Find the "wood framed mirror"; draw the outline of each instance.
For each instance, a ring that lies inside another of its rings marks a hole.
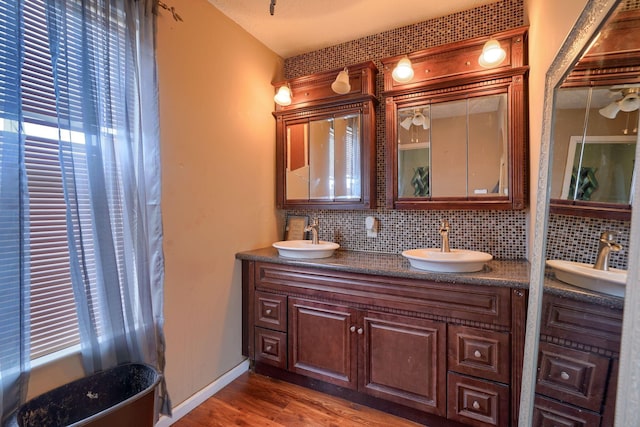
[[[276,121],[276,194],[277,207],[285,209],[306,208],[331,209],[372,209],[376,206],[375,163],[375,77],[377,70],[372,61],[347,67],[350,89],[345,93],[336,93],[331,87],[341,69],[275,83],[275,87],[288,86],[291,92],[292,104],[284,106],[277,105],[274,114]]]
[[[387,161],[386,181],[387,187],[387,207],[394,209],[523,209],[526,204],[526,159],[528,131],[526,114],[527,97],[526,28],[519,28],[494,35],[506,53],[506,59],[495,67],[485,68],[477,61],[488,38],[477,38],[408,54],[415,76],[407,82],[399,83],[392,78],[392,70],[402,57],[383,58],[385,74],[385,106]]]

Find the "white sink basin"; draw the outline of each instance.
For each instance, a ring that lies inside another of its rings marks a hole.
[[[557,279],[575,286],[615,296],[624,297],[627,274],[626,270],[611,268],[607,271],[594,269],[592,265],[583,263],[561,260],[547,260],[546,264],[552,268]]]
[[[457,249],[453,249],[449,252],[441,252],[440,248],[425,248],[402,251],[402,255],[408,259],[412,267],[423,270],[438,272],[449,272],[454,273],[479,271],[483,269],[485,263],[489,261],[494,257],[490,254],[476,251]]]
[[[280,241],[272,244],[278,251],[280,256],[288,258],[303,259],[307,259],[326,258],[332,256],[335,250],[339,248],[339,244],[331,242],[321,241],[317,244],[312,244],[312,240],[291,240],[287,241]]]

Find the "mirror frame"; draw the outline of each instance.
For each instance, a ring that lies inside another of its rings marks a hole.
[[[276,120],[276,208],[284,209],[374,209],[376,205],[376,119],[375,108],[377,101],[375,94],[375,79],[378,67],[371,61],[347,67],[351,89],[347,94],[337,94],[330,88],[337,75],[343,68],[273,83],[276,90],[281,86],[289,85],[292,95],[292,104],[287,106],[276,105],[276,110],[272,113]],[[338,116],[357,111],[361,111],[361,200],[340,200],[336,201],[316,200],[286,200],[286,169],[287,147],[286,134],[287,124],[320,117]]]
[[[587,0],[585,7],[546,74],[538,182],[538,192],[536,200],[530,280],[521,394],[520,399],[519,426],[526,427],[532,426],[538,353],[538,342],[544,285],[546,234],[550,203],[550,162],[553,151],[552,137],[553,117],[556,90],[566,78],[571,67],[576,64],[589,46],[590,42],[606,20],[615,10],[622,0]],[[640,262],[635,261],[629,264],[624,308],[617,396],[625,396],[616,400],[615,427],[625,427],[637,424],[637,405],[640,401],[640,353],[637,349],[640,345],[640,296]],[[634,209],[631,215],[631,223],[629,260],[640,260],[640,209]],[[636,173],[633,195],[634,200],[640,200],[640,184]],[[636,146],[636,157],[640,156],[640,146]]]
[[[527,26],[494,34],[492,38],[497,39],[508,56],[504,62],[492,68],[484,68],[477,63],[487,37],[480,37],[426,49],[409,54],[382,59],[384,67],[386,146],[386,206],[390,209],[418,209],[521,210],[527,206],[528,111],[527,80],[529,68],[527,64]],[[509,138],[509,195],[424,198],[398,198],[398,109],[425,104],[464,99],[470,96],[474,97],[483,92],[487,94],[506,93],[508,102]],[[414,71],[414,78],[406,83],[395,82],[392,77],[392,71],[398,61],[406,56],[411,60]]]

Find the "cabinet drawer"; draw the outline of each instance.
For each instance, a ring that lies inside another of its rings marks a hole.
[[[287,301],[287,297],[285,296],[256,291],[255,296],[255,325],[258,326],[279,331],[286,332],[287,323],[286,319]]]
[[[491,331],[455,325],[450,325],[448,331],[448,369],[456,372],[480,377],[509,384],[510,376],[510,360],[509,333]]]
[[[286,343],[287,343],[286,335],[287,334],[257,327],[255,329],[255,357],[256,361],[272,365],[286,370],[287,363],[286,361],[287,347]]]
[[[541,329],[542,334],[548,335],[591,346],[607,349],[615,353],[619,352],[622,323],[622,311],[555,296],[545,295],[545,302],[543,310]]]
[[[590,353],[567,348],[547,343],[540,343],[538,370],[538,376],[536,391],[541,394],[597,412],[601,411],[606,382],[607,380],[610,360],[605,357]]]
[[[505,427],[509,426],[509,387],[505,385],[468,377],[448,372],[448,399],[447,418],[475,427],[500,426]]]
[[[601,418],[598,414],[537,396],[536,395],[534,405],[532,427],[600,427]]]

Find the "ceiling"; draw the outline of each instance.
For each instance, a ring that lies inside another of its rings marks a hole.
[[[280,56],[286,58],[411,24],[492,3],[499,0],[404,0],[400,1],[380,0],[277,0],[274,10],[274,16],[270,15],[271,0],[207,0],[215,7]]]

